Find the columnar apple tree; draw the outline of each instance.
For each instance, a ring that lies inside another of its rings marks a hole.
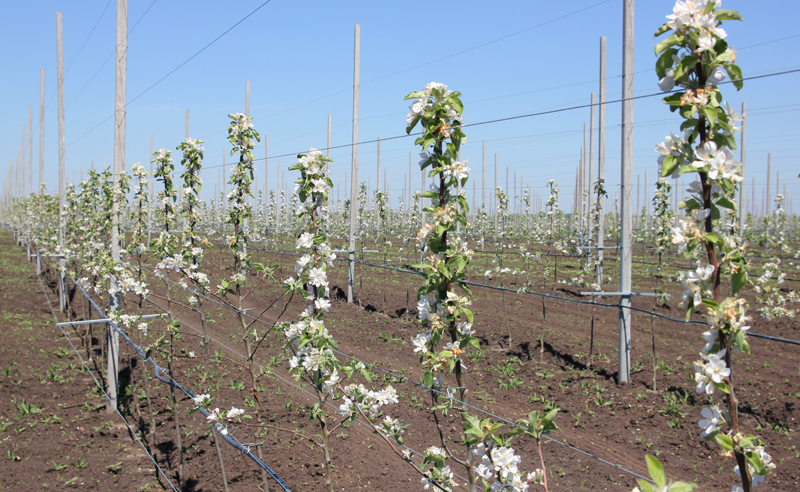
[[[720,224],[721,209],[737,210],[736,190],[742,179],[740,163],[734,161],[732,151],[735,147],[735,120],[717,85],[728,77],[738,90],[742,87],[742,72],[735,62],[735,52],[728,47],[722,21],[742,19],[737,12],[720,8],[721,0],[677,1],[666,23],[654,35],[671,34],[655,46],[657,57],[656,69],[661,90],[673,91],[663,101],[683,118],[682,135],[674,135],[662,145],[670,151],[662,160],[661,176],[691,173],[697,178],[690,186],[690,196],[680,204],[686,215],[673,230],[673,242],[686,257],[698,260],[697,269],[680,275],[685,285],[684,304],[687,308],[687,319],[697,310],[703,309],[708,326],[702,337],[705,343],[694,366],[698,393],[711,395],[719,389],[725,396],[725,404],[714,403],[704,408],[699,423],[704,438],[718,442],[725,454],[733,454],[737,464],[734,470],[741,478],[741,486],[735,484],[732,490],[749,492],[774,466],[757,437],[743,432],[740,426],[738,404],[731,374],[732,357],[735,352],[748,353],[746,301],[738,295],[747,282],[745,245]],[[722,278],[730,279],[730,296],[723,299]]]

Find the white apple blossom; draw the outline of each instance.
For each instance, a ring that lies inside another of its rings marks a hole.
[[[704,417],[698,423],[699,427],[703,429],[702,436],[705,437],[715,432],[719,426],[724,420],[717,406],[714,405],[710,407],[704,407],[701,411],[701,415]]]
[[[427,344],[429,343],[431,336],[424,333],[420,333],[411,341],[414,346],[414,353],[420,352],[425,354],[428,350]]]

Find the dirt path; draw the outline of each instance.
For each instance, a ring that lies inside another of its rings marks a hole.
[[[120,415],[106,413],[105,402],[92,377],[55,323],[51,309],[36,277],[33,264],[27,261],[25,252],[14,243],[12,235],[0,230],[0,327],[4,340],[0,347],[0,438],[2,442],[0,465],[0,490],[160,490],[164,487],[155,480],[154,466],[140,446],[132,438]],[[80,348],[81,339],[73,335],[70,341]],[[50,303],[58,300],[51,295]]]

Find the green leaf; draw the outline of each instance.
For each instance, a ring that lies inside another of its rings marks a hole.
[[[655,457],[648,455],[645,456],[648,469],[651,476],[656,485],[660,489],[664,489],[667,483],[667,481],[663,466]]]
[[[654,33],[654,38],[659,36],[673,29],[669,27],[668,23],[665,23]]]
[[[666,49],[682,41],[684,37],[674,34],[660,42],[655,46],[655,52],[657,55]]]
[[[731,278],[732,282],[732,294],[735,295],[746,285],[747,276],[746,272],[744,268],[740,267],[737,272],[732,274]]]
[[[737,210],[737,206],[736,203],[725,197],[722,197],[717,200],[716,204],[727,209],[733,210]]]
[[[673,61],[672,56],[678,53],[678,50],[674,48],[671,48],[664,51],[659,57],[656,63],[656,71],[659,78],[662,78],[666,76],[666,71],[673,66]]]
[[[715,14],[716,18],[721,21],[728,20],[735,20],[742,21],[743,19],[740,13],[736,11],[728,9],[716,9]]]
[[[698,59],[690,55],[683,58],[676,68],[674,78],[677,80],[681,78],[688,72],[698,63]]]
[[[742,72],[739,66],[732,63],[723,65],[737,90],[741,90],[743,86]]]
[[[706,233],[704,236],[704,240],[708,242],[710,242],[717,245],[721,244],[722,240],[721,239],[717,234],[713,233]]]
[[[729,451],[733,451],[735,447],[733,440],[729,436],[722,434],[718,434],[715,439],[725,450]]]
[[[664,177],[671,175],[680,162],[672,155],[668,155],[670,156],[666,156],[662,164],[661,176]]]
[[[716,123],[717,113],[716,109],[708,105],[703,108],[704,109],[703,113],[709,123],[710,127],[713,128]]]
[[[424,95],[426,91],[415,91],[417,92],[412,92],[407,95],[404,99],[405,100],[414,99],[418,99]]]
[[[432,372],[427,370],[424,374],[423,379],[423,385],[429,388],[433,388],[433,382],[434,378]]]
[[[460,99],[460,98],[455,95],[455,93],[450,96],[451,106],[452,108],[460,114],[463,113],[463,104]]]

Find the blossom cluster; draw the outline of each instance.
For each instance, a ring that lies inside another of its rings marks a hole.
[[[357,411],[353,406],[357,405],[366,413],[372,417],[378,417],[381,409],[384,405],[397,404],[398,400],[396,391],[392,386],[376,391],[368,389],[362,384],[356,384],[354,383],[343,387],[343,402],[339,408],[341,416],[355,416]],[[397,432],[402,431],[402,424],[397,420],[387,416],[385,421],[389,424],[390,430]]]
[[[720,6],[722,0],[679,0],[673,8],[673,14],[667,15],[668,20],[661,29],[665,31],[670,30],[675,31],[675,36],[686,40],[687,52],[672,52],[668,53],[671,63],[665,70],[658,84],[663,91],[670,91],[675,85],[678,78],[678,85],[689,87],[688,81],[681,81],[680,75],[685,68],[687,54],[693,57],[702,57],[704,53],[715,49],[719,41],[727,38],[727,33],[720,25],[720,20],[732,18],[726,15],[718,16],[714,9]],[[710,74],[706,83],[706,87],[716,85],[723,81],[726,75],[721,66],[716,66]],[[735,54],[733,50],[726,47],[723,51],[726,60],[735,61]]]
[[[486,484],[493,491],[526,492],[529,488],[528,484],[535,481],[540,472],[536,471],[530,473],[523,478],[524,473],[519,471],[518,466],[521,461],[521,457],[515,453],[513,448],[505,446],[497,446],[492,443],[482,443],[473,449],[473,454],[481,463],[474,467],[477,474]]]
[[[410,112],[408,113],[406,121],[407,127],[413,127],[420,119],[431,118],[433,113],[440,109],[438,106],[441,106],[441,113],[438,117],[440,121],[439,129],[445,138],[449,138],[454,125],[460,125],[461,119],[461,107],[451,104],[448,97],[454,95],[454,91],[448,90],[446,85],[435,82],[431,82],[426,85],[424,90],[412,94],[416,99],[409,108]]]
[[[233,407],[226,412],[222,411],[218,408],[208,411],[206,419],[208,424],[212,424],[216,425],[219,432],[223,435],[227,435],[229,432],[228,424],[231,423],[241,421],[242,416],[245,414],[245,410]],[[213,399],[209,394],[198,394],[192,397],[194,406],[189,412],[194,412],[201,408],[209,407]]]

